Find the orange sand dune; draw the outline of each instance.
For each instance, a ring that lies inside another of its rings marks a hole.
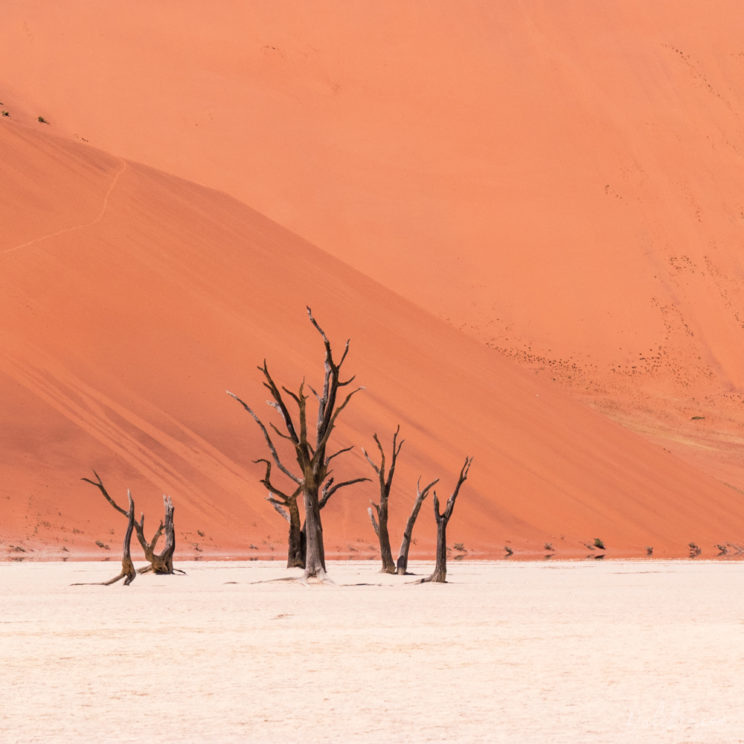
[[[0,97],[14,118],[31,122],[41,114],[55,131],[231,194],[412,301],[549,378],[555,378],[606,412],[730,483],[744,484],[742,389],[744,385],[744,278],[740,255],[744,232],[744,128],[744,10],[739,0],[699,2],[524,2],[513,0],[351,3],[341,0],[296,3],[172,0],[108,3],[106,9],[82,0],[56,5],[31,0],[4,2],[0,44]]]
[[[565,396],[555,387],[228,196],[22,124],[0,121],[0,162],[9,163],[0,182],[0,398],[3,402],[0,501],[0,537],[4,556],[20,554],[16,549],[109,554],[94,541],[108,543],[115,557],[124,521],[80,478],[96,468],[121,500],[129,485],[152,524],[159,515],[159,496],[164,490],[175,498],[181,553],[282,554],[285,525],[265,502],[252,460],[265,452],[254,422],[224,393],[229,387],[260,408],[265,396],[255,366],[266,356],[278,379],[291,385],[319,379],[322,348],[303,311],[309,303],[337,345],[352,337],[348,367],[366,388],[353,403],[337,432],[337,445],[357,444],[339,475],[369,474],[357,447],[370,444],[375,430],[386,440],[399,422],[406,440],[392,510],[393,540],[396,544],[419,476],[443,478],[439,493],[446,497],[465,454],[476,458],[451,524],[450,538],[475,554],[498,554],[509,541],[522,554],[541,552],[548,541],[561,556],[587,554],[583,544],[601,536],[612,555],[639,555],[653,545],[657,555],[684,555],[691,540],[710,553],[714,542],[738,541],[744,518],[730,507],[736,493],[678,458]],[[370,483],[333,499],[325,514],[329,550],[368,555],[374,538],[365,510],[376,489]],[[429,504],[417,526],[417,555],[431,551],[435,532]]]

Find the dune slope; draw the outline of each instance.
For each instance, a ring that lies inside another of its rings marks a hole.
[[[179,1],[111,3],[105,11],[84,0],[72,0],[59,7],[32,0],[9,0],[0,32],[0,98],[13,117],[30,122],[42,114],[56,131],[202,184],[224,190],[502,353],[565,384],[604,411],[730,483],[744,484],[742,424],[744,294],[741,259],[744,132],[742,123],[744,10],[738,0],[699,2],[492,2],[487,0],[375,3],[324,0],[303,4]]]
[[[109,553],[96,539],[117,551],[123,522],[81,478],[95,468],[120,500],[130,486],[151,524],[159,517],[159,493],[168,492],[176,500],[180,550],[218,554],[282,554],[285,524],[264,501],[254,459],[264,454],[260,431],[225,392],[229,387],[261,410],[265,397],[255,365],[266,357],[278,379],[294,388],[303,376],[318,383],[323,349],[304,312],[308,303],[339,348],[347,336],[353,340],[348,366],[364,387],[338,428],[337,445],[357,444],[338,474],[369,474],[358,445],[371,446],[373,431],[387,440],[399,422],[406,440],[392,511],[392,535],[395,545],[415,492],[415,479],[441,477],[440,496],[447,496],[465,454],[476,459],[453,518],[449,537],[472,553],[500,553],[507,541],[522,553],[541,551],[547,541],[562,555],[586,554],[583,543],[601,536],[613,555],[640,555],[649,544],[661,555],[684,555],[691,539],[704,546],[736,539],[744,524],[735,507],[740,495],[677,458],[565,396],[558,389],[228,196],[24,125],[4,121],[0,127],[0,160],[11,164],[0,184],[0,312],[0,395],[3,405],[0,539],[6,556],[32,550]],[[370,554],[373,536],[365,510],[376,489],[368,483],[334,499],[324,512],[330,551]],[[431,550],[434,536],[430,503],[425,508],[416,532],[418,554]]]

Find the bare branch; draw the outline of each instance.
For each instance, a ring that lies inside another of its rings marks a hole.
[[[291,522],[289,513],[282,504],[270,496],[266,496],[266,500],[270,502],[278,514],[289,523]]]
[[[448,521],[451,516],[455,503],[461,487],[467,478],[473,458],[467,456],[461,469],[459,477],[455,488],[446,505],[444,515]]]
[[[291,472],[282,462],[280,458],[269,433],[261,420],[249,406],[235,394],[229,391],[225,391],[229,396],[233,398],[249,413],[259,426],[263,434],[273,458],[277,466],[283,473],[297,484],[301,484],[302,480]]]
[[[269,425],[276,435],[285,440],[290,441],[293,445],[295,444],[290,435],[284,433],[271,421]],[[268,403],[273,407],[278,407],[273,403]]]
[[[109,504],[125,517],[129,516],[128,512],[118,505],[108,493],[98,473],[94,470],[93,472],[96,479],[95,481],[84,477],[81,480],[97,487]]]
[[[373,461],[368,453],[365,448],[362,448],[362,452],[364,455],[367,461],[373,469],[378,476],[380,476],[381,470],[379,466]]]
[[[337,407],[330,418],[330,422],[323,432],[322,436],[317,443],[316,451],[321,452],[327,443],[335,425],[337,419],[340,414],[348,404],[353,396],[364,389],[362,386],[354,390],[346,396],[345,400]]]
[[[379,539],[379,526],[373,510],[373,506],[377,511],[379,515],[379,509],[376,504],[372,503],[372,505],[368,509],[368,513],[374,529],[376,535]]]
[[[270,391],[273,398],[284,421],[285,426],[295,445],[299,444],[300,439],[297,435],[292,418],[282,396],[280,391],[269,372],[266,360],[264,360],[263,366],[258,368],[262,371],[266,380],[264,386]]]
[[[273,494],[276,494],[282,498],[284,504],[288,504],[293,498],[296,498],[299,492],[299,488],[295,490],[293,496],[289,496],[271,482],[271,474],[272,464],[267,458],[260,458],[254,461],[257,464],[261,463],[265,464],[266,470],[263,478],[258,480]]]
[[[316,320],[313,315],[310,307],[306,306],[307,313],[312,324],[320,334],[326,347],[327,353],[330,358],[330,343],[325,333]]]
[[[334,483],[334,478],[329,478],[324,485],[322,490],[321,497],[319,501],[319,508],[323,508],[334,493],[343,488],[362,482],[367,482],[371,479],[364,477],[360,477],[351,480],[343,481],[339,483]]]
[[[381,485],[382,486],[384,482],[384,478],[386,459],[385,455],[384,450],[377,434],[378,433],[374,433],[373,438],[377,446],[381,459],[380,465],[377,471],[380,477]]]
[[[390,467],[384,487],[386,495],[389,495],[392,485],[393,478],[397,462],[397,460],[405,440],[398,441],[398,437],[400,432],[400,425],[398,425],[393,436],[391,462]]]
[[[159,539],[162,534],[164,529],[164,525],[163,521],[161,521],[158,528],[153,537],[149,545],[150,552],[154,552],[156,546]],[[142,524],[144,524],[144,512],[142,515]]]
[[[325,464],[327,469],[330,462],[335,458],[352,450],[353,450],[353,445],[344,448],[334,453],[326,458],[326,462]]]
[[[350,339],[347,339],[344,350],[342,354],[341,358],[335,367],[338,369],[342,366],[348,354],[350,346]],[[343,383],[339,384],[345,385],[349,384],[354,378],[352,377],[350,381]]]

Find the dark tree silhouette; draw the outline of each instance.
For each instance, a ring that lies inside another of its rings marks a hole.
[[[131,565],[129,554],[129,540],[133,528],[143,551],[146,559],[150,565],[138,571],[140,573],[151,571],[158,574],[174,574],[173,557],[176,545],[174,527],[174,509],[172,501],[169,496],[163,495],[165,515],[151,540],[147,540],[144,533],[144,524],[145,516],[143,512],[138,523],[134,518],[134,501],[129,491],[129,509],[125,510],[114,501],[107,491],[98,473],[94,470],[95,480],[83,477],[82,480],[96,487],[112,507],[128,519],[127,533],[129,537],[125,542],[125,555],[123,559],[122,576],[117,577],[114,581],[128,574],[125,570],[124,565],[126,558]],[[165,544],[162,552],[158,554],[155,550],[160,537],[165,531]],[[124,583],[131,583],[133,577]]]
[[[268,404],[279,413],[282,429],[270,422],[272,433],[291,444],[297,468],[293,471],[283,461],[267,428],[251,407],[233,393],[226,391],[250,414],[262,431],[271,456],[270,461],[265,458],[257,460],[267,466],[262,482],[270,492],[270,499],[274,505],[286,508],[290,517],[290,544],[293,539],[291,505],[302,493],[305,523],[305,578],[324,578],[326,571],[322,523],[320,511],[335,492],[344,487],[370,479],[358,478],[336,483],[331,479],[331,461],[353,448],[349,446],[328,454],[330,438],[339,416],[355,394],[363,388],[357,387],[341,398],[341,389],[351,385],[356,377],[343,380],[340,372],[349,352],[350,340],[347,340],[341,358],[335,361],[330,342],[308,307],[307,312],[311,323],[321,336],[325,350],[323,386],[320,394],[310,387],[310,391],[317,400],[317,420],[313,437],[308,424],[308,396],[305,392],[305,380],[301,382],[296,393],[286,387],[277,385],[269,371],[266,360],[258,368],[264,378],[263,384],[272,397]],[[273,463],[294,485],[291,492],[298,491],[294,497],[271,481],[271,466],[267,463]],[[290,397],[298,410],[294,417],[290,412],[284,396]]]
[[[435,479],[421,490],[419,477],[417,484],[417,497],[406,525],[403,536],[400,550],[396,565],[396,570],[399,575],[403,575],[407,574],[408,558],[412,535],[414,526],[424,500],[433,487],[438,483],[439,479]]]
[[[361,450],[378,477],[380,493],[379,504],[372,502],[368,510],[371,521],[379,542],[382,564],[382,572],[392,574],[396,573],[396,565],[393,559],[388,528],[389,498],[398,457],[405,440],[398,441],[401,426],[398,426],[393,436],[391,457],[389,470],[386,471],[386,455],[376,432],[373,436],[380,455],[380,464],[375,463],[364,448]]]
[[[434,512],[437,524],[437,538],[436,561],[434,572],[421,582],[438,582],[445,583],[447,574],[446,563],[446,528],[452,514],[456,500],[462,485],[467,478],[473,458],[466,457],[454,490],[447,502],[444,512],[440,512],[439,503],[436,490],[433,495]]]

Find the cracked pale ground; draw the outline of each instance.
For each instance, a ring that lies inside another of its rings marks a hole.
[[[181,742],[588,742],[744,742],[744,599],[741,563],[595,562],[566,563],[450,563],[450,584],[417,586],[376,573],[377,563],[333,563],[328,566],[336,585],[304,586],[298,583],[250,583],[286,574],[278,563],[182,563],[189,575],[169,577],[139,576],[131,587],[69,586],[73,582],[106,580],[118,572],[118,563],[0,564],[0,740],[4,742],[136,742],[148,739]],[[431,567],[418,564],[413,569],[423,573]]]

